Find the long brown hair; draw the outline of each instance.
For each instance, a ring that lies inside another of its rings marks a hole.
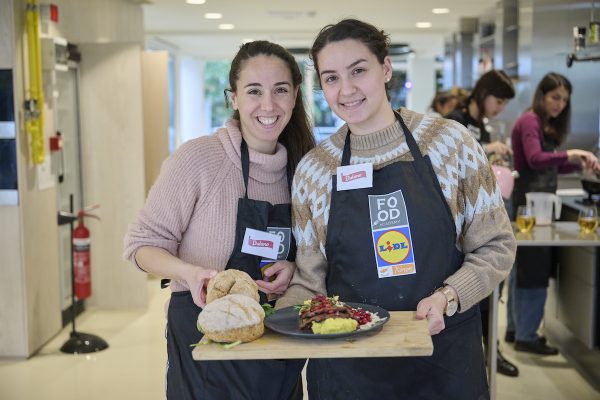
[[[485,130],[483,119],[485,115],[485,110],[484,103],[486,98],[491,95],[501,99],[511,99],[515,97],[515,90],[511,80],[505,72],[501,70],[490,70],[482,75],[476,83],[470,95],[466,98],[464,103],[461,108],[468,110],[468,107],[472,100],[478,106],[478,114],[476,118],[478,126],[481,130]]]
[[[569,132],[571,109],[571,102],[572,86],[569,80],[564,76],[560,74],[551,72],[545,75],[537,86],[532,103],[531,110],[538,115],[542,123],[542,128],[545,135],[553,139],[558,146],[564,141]],[[544,100],[545,95],[560,87],[564,87],[567,91],[569,95],[566,106],[560,114],[555,118],[550,117],[547,112]]]
[[[286,63],[291,73],[294,88],[298,88],[296,100],[290,120],[279,136],[278,141],[286,147],[288,156],[288,163],[293,173],[303,155],[315,146],[315,142],[310,127],[309,119],[304,106],[304,100],[301,89],[302,77],[297,63],[292,54],[279,45],[268,41],[252,41],[242,45],[232,61],[229,74],[229,79],[230,91],[237,92],[237,84],[241,70],[245,61],[260,55],[277,57]],[[240,119],[239,110],[233,112],[232,118],[239,121]],[[228,102],[227,94],[225,92],[226,102]]]

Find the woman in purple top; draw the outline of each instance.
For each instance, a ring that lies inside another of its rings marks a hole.
[[[592,152],[579,149],[557,151],[557,147],[563,143],[568,133],[570,118],[570,99],[572,87],[566,77],[556,73],[548,73],[540,82],[535,92],[531,108],[517,120],[512,132],[512,144],[515,169],[519,172],[520,178],[516,181],[513,196],[514,210],[519,205],[526,205],[525,196],[526,192],[556,192],[558,174],[572,172],[582,168],[600,170],[600,165]],[[509,325],[506,337],[515,337],[515,350],[545,355],[557,354],[558,350],[546,344],[545,338],[536,334],[543,317],[544,307],[552,262],[552,253],[550,248],[521,248],[517,249],[516,266],[516,287],[511,287],[512,310],[516,318],[514,335]]]

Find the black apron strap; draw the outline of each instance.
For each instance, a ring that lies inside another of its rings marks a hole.
[[[425,172],[429,173],[428,169],[423,156],[412,134],[406,125],[401,116],[398,112],[394,111],[395,116],[401,126],[406,139],[409,150],[418,167],[419,171],[423,173]],[[346,166],[350,164],[351,152],[351,132],[348,126],[348,132],[345,141],[341,162],[341,166]]]
[[[241,149],[241,163],[244,182],[245,189],[244,198],[248,200],[248,190],[249,170],[249,165],[250,163],[249,158],[249,154],[247,145],[244,139],[242,137],[240,151]]]

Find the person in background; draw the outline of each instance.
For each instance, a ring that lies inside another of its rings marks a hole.
[[[136,222],[130,225],[125,241],[125,257],[143,271],[171,279],[171,295],[167,316],[167,354],[166,394],[168,399],[302,399],[300,374],[305,360],[193,361],[190,345],[198,343],[202,336],[196,326],[197,317],[205,303],[207,281],[219,271],[229,268],[244,270],[253,278],[265,294],[280,294],[285,291],[295,268],[294,262],[295,244],[291,235],[290,187],[292,174],[301,158],[314,144],[301,92],[302,77],[294,57],[281,46],[267,41],[254,41],[242,45],[232,62],[229,74],[231,104],[234,110],[233,118],[214,134],[187,141],[164,162],[160,173]],[[241,248],[246,228],[267,231],[267,226],[282,232],[288,238],[279,254],[277,262],[267,269],[263,281],[260,269],[260,257],[242,252]]]
[[[439,117],[443,117],[448,114],[455,109],[458,103],[458,98],[454,95],[448,92],[438,92],[434,97],[427,113]]]
[[[445,117],[454,120],[467,127],[477,141],[483,146],[488,157],[497,156],[503,158],[510,155],[511,149],[504,143],[500,141],[491,142],[490,134],[485,127],[484,119],[490,119],[494,118],[503,111],[507,102],[515,96],[514,87],[509,77],[502,70],[491,70],[481,76],[470,95],[466,100],[462,107],[455,110]],[[517,366],[505,358],[498,348],[497,355],[497,372],[507,376],[516,377],[519,373]],[[485,299],[480,303],[484,344],[487,350],[488,338],[489,310],[489,299]]]
[[[297,268],[287,291],[277,302],[278,308],[299,304],[316,294],[339,295],[339,300],[374,304],[388,310],[416,310],[416,318],[427,320],[434,347],[432,357],[335,359],[310,359],[306,370],[310,399],[357,399],[426,398],[480,399],[489,398],[481,341],[481,325],[478,302],[489,295],[495,286],[507,276],[512,266],[516,243],[500,192],[483,150],[464,127],[452,121],[421,114],[405,109],[395,113],[385,91],[392,74],[388,35],[370,24],[354,19],[345,19],[320,31],[310,51],[325,99],[330,107],[346,124],[306,155],[297,168],[292,191],[294,231],[298,243]],[[347,187],[347,179],[336,177],[350,175],[355,167],[357,188]]]
[[[470,94],[469,91],[460,87],[455,85],[450,88],[447,92],[451,95],[457,98],[457,106],[464,103]]]
[[[519,205],[526,205],[526,192],[544,192],[555,193],[558,185],[558,174],[576,171],[583,168],[600,172],[600,164],[593,153],[580,149],[556,150],[564,142],[569,132],[570,112],[571,84],[567,78],[557,73],[549,73],[538,83],[530,109],[523,113],[516,122],[512,132],[512,143],[514,158],[514,167],[521,175],[515,182],[513,194],[514,210]],[[538,336],[537,331],[543,318],[548,282],[553,264],[551,248],[523,248],[518,249],[516,259],[516,274],[515,285],[510,285],[513,312],[515,316],[515,331],[511,331],[509,325],[506,334],[506,341],[515,341],[515,350],[544,355],[553,355],[558,353],[557,349],[547,344],[544,336]]]
[[[471,93],[459,107],[447,115],[446,118],[452,119],[467,127],[477,141],[481,144],[488,155],[495,154],[501,157],[509,156],[511,152],[511,148],[503,142],[496,140],[492,142],[490,134],[485,125],[486,119],[490,119],[494,118],[503,111],[508,101],[515,97],[515,90],[509,77],[502,70],[491,70],[482,75],[476,83]]]

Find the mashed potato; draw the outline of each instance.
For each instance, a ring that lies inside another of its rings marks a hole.
[[[313,322],[313,323],[311,328],[314,334],[330,334],[351,332],[356,330],[358,323],[356,320],[349,318],[330,318],[320,322]]]

